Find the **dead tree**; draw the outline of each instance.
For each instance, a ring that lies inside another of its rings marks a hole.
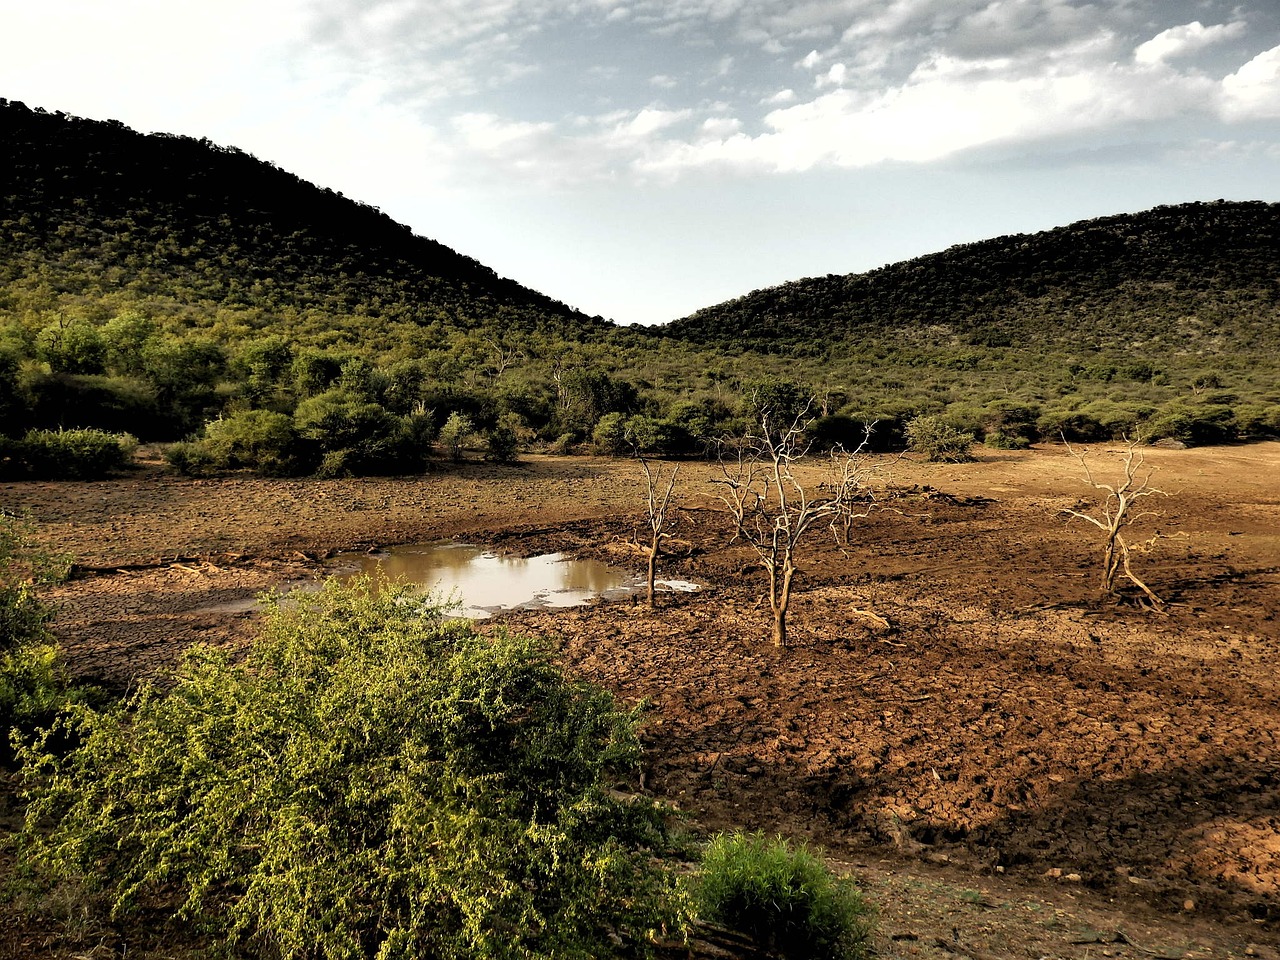
[[[803,435],[808,425],[807,408],[784,430],[771,429],[768,412],[761,416],[761,433],[721,447],[719,465],[722,476],[712,481],[721,487],[719,496],[734,523],[734,540],[745,539],[756,553],[768,575],[768,593],[773,619],[773,643],[786,648],[788,640],[786,620],[796,574],[799,545],[815,525],[827,524],[833,531],[844,529],[847,541],[848,527],[859,507],[856,494],[863,475],[858,465],[861,448],[853,454],[839,452],[829,460],[825,483],[805,485],[795,468],[809,450]]]
[[[640,462],[645,475],[647,491],[647,516],[650,532],[650,544],[648,550],[647,587],[648,604],[656,608],[655,585],[657,561],[660,554],[662,541],[667,532],[667,517],[672,495],[679,470],[679,464],[675,464],[666,480],[665,490],[662,486],[663,477],[661,467],[651,470],[648,460],[641,458]]]
[[[1126,441],[1126,449],[1122,457],[1123,478],[1113,483],[1105,483],[1095,478],[1085,455],[1072,448],[1063,438],[1068,452],[1080,462],[1085,475],[1084,482],[1094,490],[1097,496],[1093,503],[1081,503],[1062,511],[1071,518],[1083,520],[1102,531],[1102,570],[1099,588],[1104,595],[1113,596],[1117,594],[1116,580],[1121,573],[1142,591],[1158,610],[1164,603],[1133,571],[1130,558],[1133,552],[1146,552],[1164,536],[1158,532],[1142,543],[1130,544],[1124,533],[1136,525],[1163,516],[1157,511],[1135,509],[1135,505],[1150,496],[1169,496],[1166,492],[1150,485],[1154,469],[1146,467],[1145,456],[1139,449],[1137,441]]]

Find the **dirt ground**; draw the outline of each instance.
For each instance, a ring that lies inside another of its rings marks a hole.
[[[557,639],[569,668],[651,708],[645,788],[677,805],[699,826],[762,828],[819,843],[865,882],[882,915],[877,944],[882,957],[1280,957],[1280,623],[1280,443],[1146,453],[1157,486],[1171,494],[1144,502],[1163,513],[1142,529],[1166,535],[1134,568],[1168,605],[1155,613],[1133,592],[1119,603],[1099,598],[1097,531],[1060,513],[1092,496],[1078,461],[1061,448],[981,453],[976,463],[952,465],[881,459],[871,480],[881,507],[855,526],[849,547],[818,533],[805,545],[786,651],[771,647],[764,572],[747,546],[733,542],[707,464],[682,465],[671,541],[660,572],[700,583],[697,594],[664,595],[656,611],[636,600],[504,615],[502,622]],[[122,479],[93,483],[0,485],[0,505],[30,511],[46,542],[77,557],[77,575],[50,595],[60,610],[55,626],[76,672],[120,687],[164,669],[189,642],[242,643],[254,632],[253,596],[261,590],[316,579],[333,551],[455,537],[526,555],[556,548],[640,570],[644,480],[634,461],[534,458],[517,466],[467,465],[418,477],[342,481],[174,478],[153,465]],[[1095,446],[1084,451],[1098,478],[1119,476],[1119,449]]]

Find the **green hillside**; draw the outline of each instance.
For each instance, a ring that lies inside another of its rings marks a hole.
[[[537,327],[587,331],[607,326],[510,280],[432,240],[420,237],[378,210],[316,186],[237,149],[186,137],[138,133],[115,121],[95,121],[30,109],[19,103],[0,101],[0,310],[65,309],[91,304],[100,310],[144,302],[150,311],[177,317],[194,326],[223,324],[248,328],[290,322],[290,334],[302,340],[353,341],[387,335],[383,328],[394,323]]]
[[[806,279],[763,290],[700,311],[665,328],[667,335],[701,343],[733,343],[766,350],[809,350],[813,344],[866,338],[1003,348],[1015,344],[1074,349],[1119,348],[1157,359],[1172,353],[1209,355],[1270,348],[1280,345],[1280,204],[1215,202],[1163,207],[1140,213],[1089,220],[1034,235],[1008,236],[960,246],[863,274]]]
[[[1042,234],[986,240],[864,274],[803,280],[747,295],[657,329],[620,328],[523,287],[365,206],[233,148],[0,102],[0,474],[70,476],[77,470],[57,458],[65,437],[26,439],[31,430],[100,429],[157,441],[191,440],[173,451],[175,465],[191,472],[245,467],[273,473],[365,473],[422,469],[429,456],[486,454],[502,460],[521,447],[697,455],[722,436],[747,429],[763,404],[790,405],[812,396],[819,442],[856,442],[871,421],[879,447],[898,447],[912,418],[934,416],[993,445],[1139,435],[1205,443],[1280,436],[1280,207],[1259,203],[1190,204],[1084,222]]]

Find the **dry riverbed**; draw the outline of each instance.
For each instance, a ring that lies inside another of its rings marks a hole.
[[[769,646],[763,571],[746,547],[732,542],[705,463],[683,465],[665,574],[702,584],[697,594],[665,596],[656,611],[633,600],[504,615],[505,621],[556,639],[567,667],[632,699],[652,702],[645,788],[671,801],[704,827],[756,827],[820,842],[834,859],[863,877],[882,912],[879,950],[884,957],[1280,956],[1280,708],[1280,444],[1146,453],[1168,498],[1151,498],[1164,539],[1134,565],[1169,605],[1159,614],[1136,602],[1102,602],[1096,591],[1098,539],[1060,513],[1090,495],[1078,463],[1061,448],[981,454],[976,464],[940,465],[885,459],[874,479],[884,506],[858,525],[848,548],[817,534],[805,551],[786,652]],[[31,512],[46,542],[77,557],[77,575],[50,595],[60,609],[55,626],[76,672],[121,687],[167,668],[192,641],[242,645],[254,632],[258,591],[316,580],[333,552],[444,538],[469,540],[523,555],[557,549],[640,570],[644,483],[636,463],[612,460],[533,458],[518,466],[466,465],[418,477],[335,481],[174,478],[153,464],[120,479],[94,483],[0,485],[2,505]],[[1116,450],[1090,449],[1098,470],[1116,475]],[[77,956],[54,936],[41,956]]]

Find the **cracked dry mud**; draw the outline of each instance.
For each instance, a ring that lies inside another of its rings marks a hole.
[[[858,524],[848,549],[818,534],[805,547],[786,651],[771,648],[763,572],[745,546],[732,544],[705,463],[683,466],[665,574],[702,583],[700,594],[664,596],[656,611],[637,601],[507,614],[501,621],[554,638],[569,669],[651,706],[645,788],[675,803],[701,826],[760,828],[816,841],[866,881],[883,914],[877,946],[882,956],[1094,957],[1105,956],[1280,956],[1280,685],[1280,443],[1146,453],[1162,489],[1160,531],[1181,534],[1134,561],[1168,608],[1157,614],[1132,601],[1103,602],[1095,589],[1100,554],[1091,527],[1065,522],[1059,512],[1089,494],[1078,464],[1060,448],[980,455],[977,463],[944,466],[885,459],[875,479],[886,507]],[[524,555],[560,549],[639,569],[644,486],[637,464],[614,460],[532,458],[518,467],[472,464],[419,477],[338,481],[174,478],[153,467],[103,483],[1,485],[3,505],[30,510],[47,542],[77,557],[78,575],[51,594],[60,611],[55,625],[75,672],[120,686],[165,669],[191,641],[242,644],[254,633],[254,593],[323,576],[322,558],[334,551],[456,536]],[[1100,472],[1119,469],[1114,449],[1088,452]]]

